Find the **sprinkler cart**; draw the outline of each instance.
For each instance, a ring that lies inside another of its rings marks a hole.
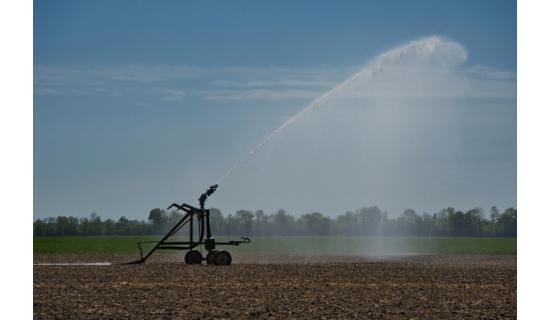
[[[241,236],[241,240],[222,242],[216,242],[214,237],[212,237],[210,223],[210,213],[208,209],[205,209],[205,203],[208,197],[216,191],[218,185],[216,184],[209,187],[207,191],[202,194],[199,199],[200,208],[196,208],[184,203],[180,205],[173,203],[167,209],[175,208],[186,213],[172,229],[159,241],[142,241],[137,243],[141,259],[126,264],[142,264],[157,250],[188,250],[185,256],[185,264],[201,264],[204,259],[208,264],[221,265],[231,265],[232,258],[229,252],[225,250],[216,250],[216,246],[224,246],[226,245],[237,246],[243,243],[250,243],[251,239]],[[185,225],[189,225],[189,241],[169,241],[169,239],[182,229]],[[153,247],[148,253],[144,255],[142,244],[155,243]],[[204,258],[201,252],[195,249],[198,245],[203,245],[208,252]],[[194,239],[194,222],[195,218],[198,225],[198,239]],[[206,238],[204,237],[206,230]]]

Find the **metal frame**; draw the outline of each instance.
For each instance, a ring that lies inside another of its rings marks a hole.
[[[210,214],[209,210],[204,208],[207,198],[216,191],[218,185],[213,185],[199,198],[200,208],[196,208],[190,205],[184,203],[180,205],[174,203],[169,206],[167,210],[175,208],[186,213],[160,241],[142,241],[137,243],[140,255],[140,259],[127,264],[139,264],[143,263],[157,250],[191,250],[200,245],[205,245],[205,249],[211,253],[218,245],[228,245],[237,246],[243,243],[251,243],[250,239],[246,237],[241,237],[241,240],[236,240],[224,242],[216,242],[211,233],[210,220]],[[189,226],[189,241],[168,241],[169,238],[175,235],[178,231],[182,229],[185,225]],[[145,255],[143,249],[142,244],[155,243],[154,247]],[[196,219],[198,224],[198,239],[194,240],[194,219]],[[204,237],[206,230],[206,238]]]

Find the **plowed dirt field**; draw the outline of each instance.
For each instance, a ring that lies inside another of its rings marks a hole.
[[[396,257],[376,260],[356,257],[333,257],[254,255],[236,257],[232,266],[184,265],[179,257],[161,256],[142,265],[119,265],[115,262],[129,261],[136,257],[112,256],[43,256],[34,256],[34,318],[39,319],[303,319],[482,319],[516,318],[516,256],[434,256]],[[114,265],[38,265],[42,263],[108,262]]]

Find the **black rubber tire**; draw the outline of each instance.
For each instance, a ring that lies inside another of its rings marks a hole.
[[[202,260],[202,256],[200,252],[196,250],[191,250],[187,252],[185,256],[185,263],[190,265],[195,264],[201,264],[203,259]]]
[[[214,259],[213,258],[214,265],[230,265],[232,261],[232,257],[231,257],[230,253],[224,250],[223,250],[215,252]]]
[[[217,251],[215,250],[211,250],[211,252],[210,250],[206,256],[206,263],[209,264],[213,264],[214,262],[214,258]]]

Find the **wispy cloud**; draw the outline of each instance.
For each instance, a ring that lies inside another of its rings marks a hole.
[[[306,68],[272,67],[229,67],[211,68],[187,66],[147,65],[81,66],[58,66],[34,65],[34,94],[39,97],[56,96],[67,96],[76,97],[90,95],[107,98],[112,97],[126,97],[130,99],[144,99],[174,102],[180,102],[191,98],[212,101],[240,101],[309,100],[314,99],[336,85],[359,68],[310,67]],[[474,66],[454,71],[452,77],[445,76],[445,81],[453,81],[453,84],[444,86],[445,90],[430,90],[431,95],[436,93],[440,96],[455,96],[476,97],[480,96],[505,97],[515,96],[516,72],[481,66]],[[361,87],[361,83],[352,88],[351,96],[369,96],[374,92],[379,95],[398,96],[406,94],[419,95],[423,92],[418,86],[427,84],[438,86],[438,76],[419,74],[418,82],[408,83],[399,83],[406,88],[396,92],[392,81],[400,79],[398,74],[391,74],[391,70],[385,70],[387,80]],[[373,86],[377,86],[376,90],[367,89]]]
[[[385,68],[374,77],[365,77],[356,81],[351,85],[342,98],[410,99],[447,98],[451,99],[468,98],[516,98],[516,80],[515,73],[477,66],[460,69],[423,68],[411,68],[400,66],[391,68]]]
[[[333,79],[309,78],[311,79],[275,79],[269,80],[265,79],[259,80],[242,81],[232,80],[218,80],[212,81],[212,84],[216,86],[227,87],[246,87],[257,88],[280,87],[292,87],[296,88],[303,87],[315,87],[324,88],[333,86],[337,85],[338,82]]]
[[[501,70],[485,66],[477,65],[466,69],[462,72],[470,76],[481,79],[502,80],[507,80],[516,81],[517,77],[516,73],[508,70]]]
[[[299,99],[313,99],[324,91],[288,89],[243,89],[239,90],[235,89],[233,90],[206,90],[196,92],[199,94],[210,100],[224,101],[231,100],[246,100],[250,101],[267,100],[276,100]]]
[[[162,89],[161,91],[164,95],[164,99],[167,101],[181,101],[188,95],[185,91],[177,89]]]
[[[187,97],[201,97],[210,100],[251,100],[298,99],[311,98],[334,85],[345,76],[348,70],[344,68],[298,68],[276,67],[232,67],[210,68],[183,66],[149,65],[107,66],[52,66],[36,65],[34,71],[35,78],[34,93],[39,96],[57,95],[72,96],[86,94],[94,94],[106,96],[121,96],[150,95],[168,101],[181,101]]]

